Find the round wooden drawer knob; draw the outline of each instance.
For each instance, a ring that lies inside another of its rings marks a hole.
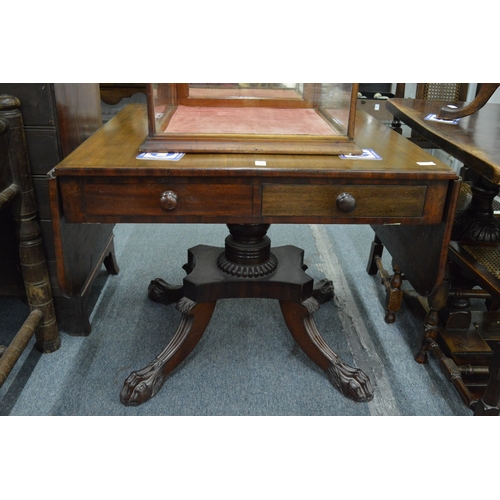
[[[350,194],[346,192],[339,194],[336,200],[336,204],[339,210],[345,213],[349,213],[353,211],[356,207],[356,201],[354,197]]]
[[[177,207],[178,201],[178,197],[176,193],[172,191],[168,190],[168,191],[163,192],[161,196],[160,203],[161,208],[166,211],[170,211],[176,209]]]

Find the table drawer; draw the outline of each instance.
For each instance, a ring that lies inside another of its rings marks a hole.
[[[106,184],[93,183],[85,184],[83,189],[86,214],[90,217],[97,216],[137,216],[146,217],[173,218],[187,216],[207,217],[214,216],[243,216],[252,214],[253,198],[253,190],[251,185],[238,184],[234,185],[220,184],[166,183],[140,183]]]
[[[368,217],[372,218],[389,217],[422,217],[424,209],[427,191],[427,186],[423,185],[411,186],[385,185],[275,185],[269,184],[263,186],[262,203],[262,216],[276,216],[305,217],[309,216],[322,217]],[[342,198],[350,198],[342,204]]]

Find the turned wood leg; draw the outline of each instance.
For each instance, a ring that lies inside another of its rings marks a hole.
[[[119,398],[123,404],[129,406],[137,406],[151,399],[160,389],[168,376],[189,354],[194,348],[202,336],[212,316],[217,301],[198,304],[187,298],[183,298],[177,303],[177,308],[182,314],[181,321],[173,338],[162,352],[146,367],[133,373],[126,379]]]
[[[386,288],[386,310],[385,321],[390,324],[394,323],[396,319],[395,313],[400,310],[403,297],[403,292],[401,288],[402,284],[402,273],[398,266],[393,261],[393,274]]]
[[[326,371],[332,384],[346,396],[357,402],[365,402],[373,399],[373,389],[369,378],[360,370],[352,367],[343,362],[335,352],[328,346],[318,330],[312,315],[319,307],[318,301],[313,298],[309,298],[301,304],[293,302],[280,300],[280,305],[284,318],[289,330],[297,343],[306,354],[322,369]]]
[[[476,281],[467,276],[462,272],[462,268],[454,262],[450,260],[447,264],[445,272],[445,280],[450,281],[450,288],[446,306],[439,312],[440,320],[443,326],[444,330],[455,329],[468,329],[471,322],[470,294],[476,285]]]
[[[450,289],[450,285],[449,281],[444,281],[432,295],[428,297],[429,310],[424,320],[424,335],[420,350],[419,350],[414,359],[418,362],[422,364],[426,363],[428,358],[427,353],[431,344],[431,341],[435,341],[438,333],[439,311],[445,307],[448,297]]]
[[[403,292],[401,288],[403,279],[401,269],[392,261],[393,273],[392,277],[384,268],[381,260],[384,247],[379,237],[375,234],[374,240],[371,246],[370,254],[367,266],[367,274],[374,275],[380,272],[381,280],[386,289],[386,314],[384,319],[388,323],[394,323],[396,319],[395,313],[400,309],[403,297]]]
[[[8,154],[0,163],[2,181],[9,179],[12,184],[0,192],[0,210],[9,206],[16,225],[16,232],[18,237],[19,257],[20,266],[27,296],[27,300],[31,310],[40,310],[43,316],[36,330],[36,345],[39,350],[46,353],[55,351],[61,346],[50,281],[40,226],[37,215],[38,210],[32,178],[22,115],[20,109],[21,103],[16,97],[3,94],[0,98],[0,135],[8,146]]]
[[[477,403],[474,413],[475,416],[498,416],[500,412],[500,343],[497,343],[494,348],[491,362],[489,368],[490,377],[484,395]]]
[[[462,377],[462,369],[453,360],[445,355],[437,343],[429,336],[426,340],[426,351],[433,351],[439,363],[439,367],[444,376],[454,385],[463,401],[469,408],[475,407],[477,403],[477,400],[469,390]]]
[[[2,386],[22,354],[39,326],[43,320],[44,316],[43,312],[39,309],[33,309],[30,313],[20,329],[7,347],[5,346],[0,346],[0,388]]]
[[[31,310],[39,309],[43,314],[43,318],[38,327],[35,334],[37,347],[41,352],[48,353],[58,350],[61,344],[55,311],[49,275],[45,257],[39,222],[33,219],[19,219],[19,246],[20,264],[29,306]]]
[[[384,247],[379,237],[375,233],[374,239],[371,245],[370,253],[367,266],[367,273],[370,275],[376,275],[379,269],[376,262],[377,258],[381,258],[383,253]]]

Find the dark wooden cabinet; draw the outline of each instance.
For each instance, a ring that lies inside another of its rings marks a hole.
[[[20,99],[34,188],[38,207],[38,214],[49,272],[58,323],[61,330],[74,335],[84,335],[90,332],[89,316],[91,307],[89,301],[92,284],[105,259],[109,272],[116,272],[116,266],[108,265],[114,261],[113,248],[113,224],[108,224],[77,226],[66,224],[64,220],[53,223],[50,208],[47,173],[98,129],[102,125],[99,84],[0,83],[0,94],[11,94]],[[19,265],[18,251],[14,234],[15,226],[8,211],[4,211],[0,217],[0,295],[23,296],[25,292]]]

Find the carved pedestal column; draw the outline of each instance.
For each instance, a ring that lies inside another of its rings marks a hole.
[[[500,224],[493,213],[492,203],[500,188],[499,186],[490,182],[483,177],[470,170],[469,173],[473,181],[471,188],[472,194],[472,198],[469,204],[463,212],[457,214],[455,218],[451,239],[455,241],[482,243],[500,243]]]

